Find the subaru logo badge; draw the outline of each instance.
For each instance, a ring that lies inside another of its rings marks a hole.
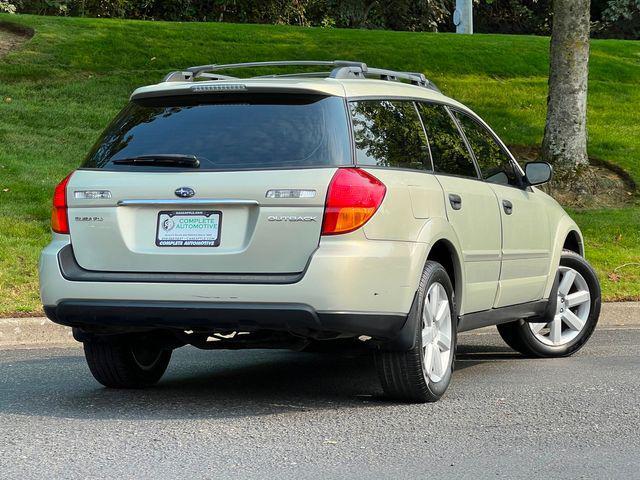
[[[181,187],[177,189],[174,192],[177,197],[183,198],[187,198],[192,197],[195,195],[195,190],[189,187]]]

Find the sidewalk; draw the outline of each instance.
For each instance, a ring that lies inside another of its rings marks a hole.
[[[43,317],[35,318],[0,318],[0,347],[27,346],[35,346],[72,345],[76,343],[71,334],[71,329],[55,324]],[[632,326],[640,327],[640,302],[622,302],[618,303],[604,303],[599,322],[599,327]],[[491,331],[493,327],[470,332],[470,334]]]

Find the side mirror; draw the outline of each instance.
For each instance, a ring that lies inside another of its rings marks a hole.
[[[525,174],[526,180],[529,185],[538,185],[546,183],[551,180],[553,171],[552,167],[549,163],[543,162],[530,162],[525,165]]]

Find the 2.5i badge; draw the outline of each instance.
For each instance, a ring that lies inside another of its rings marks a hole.
[[[158,215],[158,220],[156,238],[156,245],[160,247],[216,247],[220,245],[220,232],[222,212],[218,211],[161,211]]]

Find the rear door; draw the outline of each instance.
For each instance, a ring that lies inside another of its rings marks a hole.
[[[105,132],[81,168],[72,176],[67,188],[71,240],[75,256],[80,266],[88,270],[134,272],[288,273],[303,271],[319,242],[326,189],[337,167],[351,164],[346,108],[343,98],[304,95],[248,95],[238,96],[193,96],[145,100],[130,104]],[[185,155],[196,157],[198,167],[178,161]]]
[[[442,186],[448,219],[456,233],[461,246],[466,275],[464,294],[463,313],[476,312],[492,308],[495,300],[500,272],[501,223],[495,194],[489,185],[479,180],[477,171],[471,156],[453,119],[445,107],[435,104],[419,103],[418,108],[425,127],[433,160],[436,177]]]
[[[462,112],[455,112],[456,116],[460,122],[476,159],[484,180],[489,183],[496,195],[501,215],[503,229],[502,250],[502,260],[499,292],[494,306],[500,307],[538,300],[542,298],[548,277],[551,247],[547,214],[546,209],[537,202],[536,192],[522,186],[522,176],[510,155],[491,132],[477,120]]]

